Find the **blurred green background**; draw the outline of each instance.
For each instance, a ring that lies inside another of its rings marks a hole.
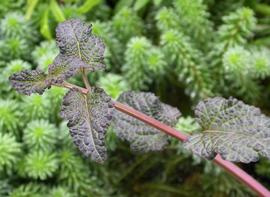
[[[192,108],[201,99],[213,96],[233,96],[253,105],[260,107],[265,114],[270,114],[270,50],[270,2],[265,0],[121,0],[6,0],[1,0],[0,5],[0,174],[0,196],[23,197],[49,196],[56,197],[96,196],[105,197],[163,197],[186,196],[212,196],[216,197],[233,196],[255,196],[250,191],[221,169],[209,162],[192,155],[183,149],[181,143],[172,138],[165,151],[143,154],[130,152],[128,144],[116,138],[113,129],[109,129],[106,138],[109,156],[104,165],[98,165],[83,157],[72,144],[67,127],[58,114],[62,98],[66,91],[55,86],[43,95],[22,96],[16,93],[9,84],[8,77],[13,73],[24,69],[39,68],[45,71],[58,53],[55,41],[55,28],[58,23],[70,18],[79,18],[93,25],[93,33],[101,37],[106,44],[105,59],[107,67],[105,71],[89,75],[90,82],[102,87],[115,99],[124,91],[130,90],[151,91],[160,97],[162,101],[179,108],[183,114],[177,124],[176,128],[187,133],[196,132],[200,130],[193,117]],[[270,162],[261,158],[260,162],[240,166],[270,189]],[[79,80],[75,79],[71,82],[82,85]]]

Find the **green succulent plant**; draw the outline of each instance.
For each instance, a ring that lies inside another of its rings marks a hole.
[[[113,28],[116,33],[116,36],[123,42],[127,43],[132,36],[140,36],[142,33],[143,32],[142,23],[141,19],[138,17],[135,11],[129,8],[124,7],[114,16],[112,20],[112,24]]]
[[[68,189],[63,187],[55,187],[57,188],[53,188],[50,192],[49,196],[54,197],[74,197],[74,194],[70,193]]]
[[[99,190],[92,184],[96,184],[94,180],[95,177],[92,176],[88,173],[84,173],[87,172],[87,167],[84,163],[84,161],[80,157],[76,155],[76,151],[66,148],[59,153],[59,161],[61,164],[59,169],[60,173],[58,178],[60,183],[61,183],[67,187],[70,188],[78,194],[82,195],[86,195],[93,192],[95,193],[95,190]]]
[[[28,153],[20,164],[20,174],[24,176],[38,180],[44,180],[48,178],[48,177],[52,177],[57,170],[59,165],[56,154],[50,152],[46,152],[38,150],[34,150],[29,153]]]
[[[49,151],[53,149],[57,139],[57,130],[54,125],[49,123],[48,121],[42,120],[35,120],[29,123],[28,123],[26,127],[23,132],[24,134],[23,139],[29,150],[38,150]]]
[[[10,173],[13,168],[14,170],[14,166],[18,160],[20,155],[21,155],[21,145],[18,141],[17,143],[15,136],[11,134],[6,134],[0,133],[0,173],[3,173],[3,171],[8,172]]]
[[[207,68],[206,62],[199,60],[203,57],[201,51],[196,49],[190,42],[189,38],[179,32],[174,30],[170,30],[163,33],[161,39],[161,43],[163,47],[163,51],[166,52],[167,57],[168,57],[172,64],[175,64],[175,72],[178,76],[178,78],[181,82],[185,83],[186,87],[185,91],[192,99],[205,98],[211,96],[212,92],[212,83],[209,79],[208,73],[206,72]]]
[[[31,65],[27,62],[24,61],[20,59],[16,60],[13,60],[6,65],[2,70],[2,77],[0,79],[0,83],[2,86],[1,91],[10,91],[11,89],[11,85],[10,87],[9,81],[8,79],[10,75],[22,70],[27,69],[31,69]]]
[[[67,90],[64,89],[59,87],[51,87],[51,89],[47,91],[47,99],[49,100],[50,104],[50,106],[54,106],[53,107],[49,113],[49,119],[54,122],[56,122],[60,121],[60,117],[59,114],[60,108],[62,101],[63,96],[66,94]]]
[[[1,17],[5,17],[3,16],[11,11],[16,10],[17,10],[22,7],[22,6],[24,2],[23,0],[5,0],[1,2],[0,9]]]
[[[47,70],[49,65],[53,63],[54,57],[55,59],[57,52],[58,54],[58,50],[56,46],[54,41],[45,41],[40,44],[40,45],[36,47],[32,53],[32,56],[36,64],[36,67],[42,70]]]
[[[127,45],[127,49],[125,53],[125,59],[126,63],[123,67],[123,72],[127,74],[125,74],[125,78],[131,87],[138,90],[146,89],[152,81],[152,76],[156,76],[162,73],[162,71],[166,65],[164,59],[163,55],[159,48],[154,47],[149,40],[144,37],[134,37],[129,41]]]
[[[158,153],[137,154],[129,152],[127,143],[117,138],[117,131],[110,126],[105,135],[108,159],[103,166],[91,162],[76,150],[66,122],[61,119],[59,114],[62,98],[68,91],[53,85],[42,97],[37,94],[27,97],[19,95],[8,82],[8,77],[16,72],[38,68],[47,74],[46,70],[52,65],[59,51],[54,39],[55,35],[53,30],[58,23],[70,18],[80,18],[92,25],[90,34],[99,37],[105,44],[104,63],[107,67],[103,72],[89,73],[88,77],[91,83],[103,88],[105,92],[116,100],[124,91],[133,90],[151,91],[160,97],[162,101],[183,109],[184,116],[177,120],[176,129],[194,135],[200,134],[201,127],[193,117],[192,109],[198,99],[215,96],[236,97],[261,108],[265,114],[269,114],[269,100],[270,90],[268,86],[270,71],[269,46],[269,6],[267,1],[229,0],[224,1],[210,0],[174,0],[170,1],[160,0],[128,0],[112,1],[90,0],[82,1],[76,0],[58,1],[54,0],[44,1],[3,0],[0,4],[1,25],[0,32],[0,182],[0,196],[27,197],[64,196],[108,196],[112,197],[139,196],[150,196],[154,197],[167,196],[254,196],[253,194],[213,164],[197,156],[193,156],[189,150],[185,149],[181,142],[168,138],[168,149]],[[268,187],[269,171],[269,162],[264,159],[244,169],[252,170],[255,177]],[[67,81],[80,85],[79,76]],[[132,136],[121,136],[131,141]],[[66,50],[60,50],[62,54],[66,54]],[[210,145],[207,150],[215,150]],[[126,123],[132,124],[132,119]],[[137,131],[133,128],[133,135]]]
[[[7,14],[6,14],[2,20],[0,21],[1,29],[0,34],[5,37],[7,38],[16,37],[23,38],[30,41],[36,40],[36,39],[38,35],[32,27],[29,21],[26,20],[22,13],[18,12],[12,12]]]
[[[43,197],[45,194],[46,188],[42,185],[37,184],[33,183],[34,184],[29,183],[31,184],[25,184],[21,185],[18,187],[13,189],[9,194],[10,197]]]
[[[179,16],[177,14],[174,9],[165,7],[161,9],[157,12],[155,18],[157,22],[157,26],[158,28],[161,32],[171,30],[169,29],[174,29],[179,26],[178,25]]]
[[[50,113],[49,107],[50,105],[50,101],[47,97],[47,94],[45,97],[37,94],[35,94],[28,97],[23,97],[23,111],[27,120],[39,119],[44,118],[48,118]]]
[[[269,49],[263,48],[261,49],[257,49],[252,51],[251,62],[250,71],[252,74],[254,78],[264,79],[270,75],[270,54]]]
[[[2,50],[1,51],[0,55],[1,59],[5,61],[9,61],[22,58],[29,59],[29,55],[31,48],[31,46],[27,42],[25,39],[17,37],[12,37],[10,38],[6,38],[2,40],[0,40],[0,46]]]
[[[100,87],[101,87],[105,90],[107,94],[111,96],[112,98],[117,99],[118,97],[121,93],[130,89],[129,86],[125,80],[120,75],[114,74],[107,74],[99,79],[98,83]]]
[[[11,190],[11,186],[8,182],[7,180],[0,180],[0,195],[4,197],[7,197]]]
[[[189,116],[185,117],[180,117],[175,127],[177,129],[184,132],[189,133],[195,132],[199,130],[200,129],[200,125],[197,123],[195,119]]]
[[[105,22],[95,21],[92,28],[93,34],[94,34],[102,38],[104,41],[106,45],[104,58],[106,59],[104,60],[108,68],[112,70],[116,70],[119,69],[119,65],[116,64],[119,62],[120,62],[123,55],[122,52],[123,54],[122,46],[123,48],[123,43],[120,43],[118,39],[116,37],[116,31],[115,33],[112,29],[112,22]]]
[[[17,101],[13,100],[0,100],[0,128],[1,132],[9,132],[17,134],[17,130],[20,126],[22,122],[21,121],[21,114],[19,110],[19,105]]]

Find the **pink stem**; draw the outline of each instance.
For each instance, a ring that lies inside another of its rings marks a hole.
[[[243,183],[252,190],[262,197],[270,197],[270,191],[268,191],[265,187],[252,177],[236,165],[231,162],[222,159],[220,155],[217,155],[214,160],[214,164],[215,163],[223,168],[229,173],[236,177],[239,181]],[[188,135],[182,133],[173,128],[172,128],[167,125],[160,122],[155,119],[144,114],[130,107],[115,101],[114,103],[114,107],[118,110],[129,115],[142,121],[160,130],[173,137],[178,139],[183,142],[188,139]],[[84,94],[88,94],[89,90],[84,88],[79,87],[75,85],[71,84],[67,82],[63,82],[62,86],[70,89],[75,89],[79,91]]]
[[[265,197],[270,197],[270,193],[265,187],[252,177],[236,165],[231,162],[222,159],[220,155],[217,155],[214,160],[214,164],[215,163],[223,168],[228,172],[234,176],[241,182],[243,183],[255,192],[260,196]],[[118,110],[129,115],[142,121],[164,132],[169,135],[178,139],[184,142],[188,137],[188,136],[180,132],[175,129],[168,126],[134,109],[118,102],[114,102],[114,107]]]

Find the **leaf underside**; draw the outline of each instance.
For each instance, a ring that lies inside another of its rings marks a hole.
[[[243,102],[233,98],[226,99],[219,97],[203,100],[196,107],[195,112],[197,120],[203,129],[203,133],[192,135],[185,143],[185,147],[191,150],[197,154],[208,159],[213,159],[218,152],[224,160],[247,163],[257,161],[260,155],[270,159],[270,119],[261,113],[258,108],[244,104]]]
[[[105,141],[104,140],[106,131],[112,119],[113,107],[112,102],[110,98],[102,89],[98,88],[93,88],[89,94],[85,95],[71,89],[65,96],[62,105],[61,113],[61,117],[68,121],[68,126],[74,143],[85,156],[91,156],[91,159],[99,163],[101,163],[106,160],[107,156],[106,152]]]
[[[46,82],[47,75],[42,71],[40,70],[23,70],[23,71],[13,74],[9,79],[11,83],[11,84],[17,91],[26,95],[29,95],[33,93],[43,94],[46,88],[50,88],[50,84]]]
[[[106,67],[103,63],[104,57],[105,46],[101,39],[92,35],[92,29],[90,24],[90,26],[83,22],[78,19],[71,19],[59,24],[56,30],[56,38],[57,44],[60,49],[60,53],[64,55],[69,56],[80,58],[83,61],[88,65],[87,69],[91,71],[100,70]]]
[[[152,127],[130,116],[118,111],[115,111],[114,117],[113,121],[114,129],[118,137],[131,143],[131,149],[135,151],[143,152],[152,151],[157,151],[162,149],[167,143],[167,135]],[[171,126],[175,125],[180,114],[180,113],[177,109],[162,103],[153,93],[135,92],[134,91],[122,93],[118,99],[118,101],[128,105],[139,111],[156,119],[162,122]]]

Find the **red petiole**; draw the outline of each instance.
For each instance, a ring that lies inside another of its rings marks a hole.
[[[239,181],[243,183],[253,191],[257,193],[259,196],[264,197],[270,197],[270,191],[260,183],[247,173],[236,165],[231,162],[222,159],[220,155],[217,155],[214,160],[214,163],[218,165],[224,169],[229,173],[238,179]],[[137,119],[144,122],[153,127],[154,127],[163,132],[183,142],[188,139],[188,135],[184,134],[177,130],[167,125],[162,123],[157,120],[142,113],[128,106],[123,104],[116,101],[114,101],[114,108]],[[81,93],[86,94],[88,93],[88,89],[83,88],[69,83],[65,82],[61,85],[69,89],[74,89],[81,92]]]

